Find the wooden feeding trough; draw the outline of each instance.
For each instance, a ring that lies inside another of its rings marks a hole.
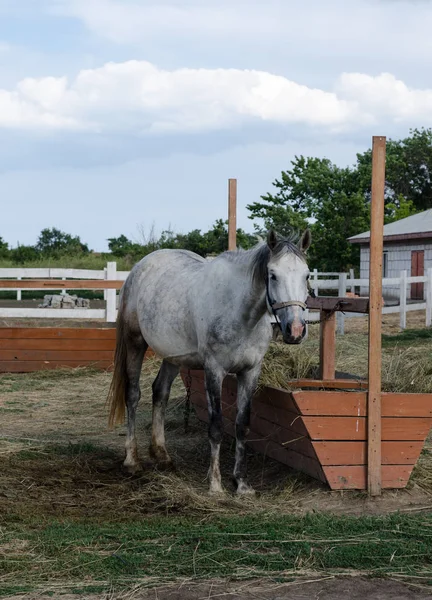
[[[246,441],[250,447],[297,470],[301,471],[329,485],[330,489],[368,489],[371,495],[379,495],[382,488],[402,488],[406,486],[432,425],[432,394],[381,393],[381,330],[383,221],[385,166],[385,137],[373,137],[373,150],[371,229],[370,298],[308,298],[308,309],[319,309],[322,320],[320,334],[320,380],[299,380],[288,382],[291,391],[264,386],[256,393],[252,402],[250,430]],[[333,310],[337,302],[341,303],[339,310],[369,314],[369,375],[367,381],[335,379],[336,318]],[[186,386],[190,388],[192,402],[199,418],[204,421],[208,420],[206,396],[203,371],[188,371],[184,369],[181,374]],[[236,379],[229,375],[223,383],[222,406],[225,431],[234,437],[236,410]],[[235,188],[230,185],[230,215]]]

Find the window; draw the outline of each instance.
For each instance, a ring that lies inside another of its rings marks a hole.
[[[382,273],[383,278],[389,277],[388,276],[388,253],[386,250],[383,254]]]

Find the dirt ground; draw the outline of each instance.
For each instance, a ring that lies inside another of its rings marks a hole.
[[[432,599],[432,593],[420,586],[409,586],[392,579],[385,580],[369,579],[365,577],[349,576],[341,578],[332,577],[324,577],[312,574],[309,578],[302,579],[287,583],[270,583],[266,581],[245,581],[238,583],[215,581],[196,583],[182,582],[167,586],[152,588],[146,590],[138,589],[122,594],[109,594],[110,600],[250,600],[427,600]],[[36,600],[48,600],[59,596],[63,600],[75,600],[75,595],[64,594],[57,596],[43,596],[32,594],[31,598]],[[107,600],[108,595],[86,595],[80,596],[81,600]],[[17,600],[18,596],[9,596],[4,600]]]
[[[222,478],[228,494],[221,508],[207,494],[208,444],[206,427],[191,413],[189,434],[184,434],[184,388],[180,378],[176,380],[167,413],[167,447],[175,463],[176,471],[167,473],[155,471],[147,453],[151,416],[150,388],[158,367],[157,358],[146,361],[141,380],[143,393],[138,412],[138,439],[144,470],[138,477],[130,478],[121,473],[124,453],[125,427],[121,426],[114,431],[108,431],[105,401],[111,377],[111,373],[91,372],[81,369],[20,375],[0,375],[0,407],[1,419],[0,452],[0,510],[60,517],[91,514],[108,520],[126,505],[129,511],[141,515],[161,511],[182,509],[198,513],[210,509],[252,511],[259,509],[290,514],[296,511],[327,510],[350,514],[374,514],[399,510],[408,511],[432,509],[432,498],[428,488],[421,487],[414,474],[409,487],[404,490],[386,491],[380,498],[370,499],[362,492],[331,492],[323,485],[264,456],[250,452],[249,459],[250,480],[259,494],[254,500],[237,500],[231,479],[234,457],[234,441],[227,436],[223,444],[221,459]],[[427,453],[420,461],[419,468],[422,474],[430,468],[431,455]]]

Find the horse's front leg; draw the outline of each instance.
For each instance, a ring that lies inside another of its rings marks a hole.
[[[208,430],[211,452],[210,466],[209,470],[210,492],[212,494],[223,493],[220,470],[220,448],[223,435],[223,424],[221,404],[222,383],[225,376],[225,372],[217,366],[213,366],[210,368],[205,367],[205,382],[208,406],[209,418],[209,426]]]
[[[253,494],[255,490],[247,483],[247,463],[245,447],[245,439],[250,422],[250,417],[251,401],[257,385],[261,369],[261,363],[257,367],[240,372],[237,376],[238,385],[237,400],[236,435],[236,448],[235,457],[234,478],[237,484],[237,494]]]

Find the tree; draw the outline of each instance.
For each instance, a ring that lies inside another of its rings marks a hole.
[[[9,254],[9,250],[8,243],[4,241],[2,237],[0,235],[0,258],[4,258],[8,256]]]
[[[131,241],[123,234],[116,238],[108,238],[108,245],[110,252],[114,255],[118,257],[125,257],[125,256],[137,254],[142,247],[142,246]]]
[[[273,227],[282,234],[288,234],[292,229],[300,231],[309,223],[312,230],[312,245],[310,251],[311,265],[322,270],[345,270],[358,264],[358,246],[349,244],[346,238],[370,229],[369,216],[371,188],[372,153],[370,149],[357,156],[357,162],[353,167],[340,168],[327,159],[296,156],[288,170],[283,172],[280,179],[273,182],[277,193],[262,196],[261,201],[248,205],[251,219],[262,219],[266,228]],[[432,129],[415,130],[410,131],[410,136],[401,140],[388,140],[387,147],[386,183],[385,194],[385,222],[389,223],[432,207]]]
[[[39,257],[40,259],[40,254],[35,246],[25,245],[19,245],[15,248],[11,249],[10,254],[12,261],[19,264],[36,261]]]
[[[46,228],[41,231],[35,248],[44,256],[51,256],[85,254],[91,252],[86,244],[82,243],[79,236],[73,236],[64,232],[63,232],[56,228]]]
[[[351,168],[340,168],[327,159],[307,158],[300,156],[291,161],[291,169],[282,173],[280,180],[276,180],[273,185],[278,189],[276,195],[268,194],[262,197],[263,202],[256,202],[247,206],[251,214],[250,219],[263,218],[266,229],[273,227],[283,235],[288,235],[294,231],[300,232],[308,226],[312,229],[312,245],[309,252],[311,264],[322,270],[345,270],[358,262],[358,249],[347,242],[346,238],[368,228],[369,224],[368,212],[363,195],[359,190],[357,173]]]
[[[410,136],[400,140],[388,140],[386,151],[386,213],[393,210],[392,205],[398,206],[401,200],[412,201],[413,212],[417,212],[432,208],[432,129],[410,129]],[[372,152],[370,148],[362,154],[357,154],[357,169],[364,189],[370,194],[372,159]]]

